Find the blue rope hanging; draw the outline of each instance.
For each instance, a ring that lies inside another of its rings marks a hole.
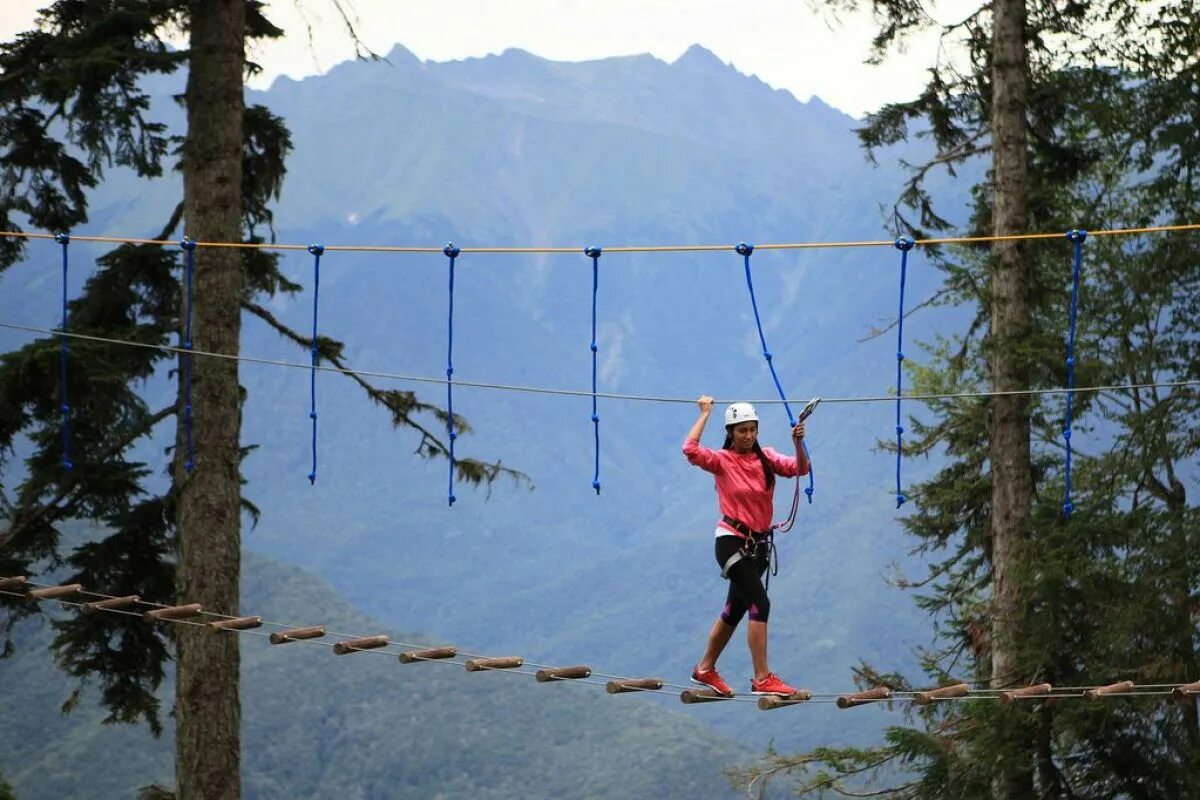
[[[55,234],[54,241],[62,246],[62,315],[60,339],[60,410],[62,417],[62,446],[63,450],[62,467],[68,471],[74,468],[70,456],[70,435],[69,431],[70,411],[67,382],[69,349],[67,342],[68,314],[68,268],[69,264],[68,251],[70,236],[66,233]]]
[[[902,366],[905,359],[903,351],[903,327],[905,306],[904,302],[908,253],[916,244],[911,238],[901,237],[895,240],[894,245],[901,253],[899,296],[898,329],[896,360],[896,385],[897,389],[895,430],[897,438],[896,467],[896,506],[898,510],[907,500],[902,492],[901,475],[902,447],[904,429],[902,424],[901,411],[902,379]]]
[[[600,448],[599,427],[599,420],[597,404],[597,357],[598,351],[597,336],[598,261],[602,253],[602,248],[597,246],[590,246],[584,249],[585,254],[592,259],[592,291],[591,314],[591,337],[590,348],[592,356],[592,413],[591,417],[594,427],[595,449],[594,447],[595,458],[594,475],[592,486],[598,496],[602,487],[599,481],[599,452]]]
[[[317,244],[310,244],[307,249],[314,257],[313,323],[310,350],[311,357],[310,380],[310,411],[309,416],[311,420],[311,454],[312,466],[308,478],[311,485],[315,484],[317,468],[317,418],[315,382],[318,362],[317,334],[318,326],[319,274],[320,259],[325,249],[323,245]]]
[[[451,242],[442,251],[449,260],[448,279],[448,334],[447,357],[447,423],[449,451],[448,505],[452,506],[456,500],[454,493],[455,453],[455,441],[457,437],[454,424],[452,383],[453,367],[452,361],[453,347],[454,287],[454,271],[456,259],[460,253],[460,249]]]
[[[192,403],[191,399],[193,346],[191,335],[191,324],[193,301],[194,256],[196,242],[186,236],[179,242],[186,255],[186,301],[184,338],[183,347],[185,351],[183,362],[185,395],[184,408],[186,451],[185,469],[189,474],[195,469],[192,430]]]
[[[1074,256],[1071,301],[1070,303],[1068,349],[1066,362],[1067,368],[1067,387],[1065,421],[1063,436],[1066,447],[1065,478],[1065,494],[1062,508],[1064,517],[1069,517],[1074,509],[1071,497],[1072,446],[1071,442],[1072,408],[1075,360],[1074,354],[1077,324],[1078,296],[1083,244],[1087,236],[1087,231],[1074,229],[1067,232],[1066,238],[1073,243]]]
[[[790,426],[795,428],[796,422],[775,369],[772,356],[768,349],[754,292],[750,262],[750,258],[754,249],[753,245],[741,242],[734,249],[739,255],[743,256],[745,276],[764,357],[767,363],[788,417]],[[806,443],[802,442],[805,454],[809,462],[809,484],[805,491],[808,501],[811,505],[815,486],[815,473]]]

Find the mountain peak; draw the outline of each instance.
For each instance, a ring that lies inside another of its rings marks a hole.
[[[692,69],[724,69],[728,66],[715,54],[700,44],[693,44],[674,62],[672,66],[680,66]]]

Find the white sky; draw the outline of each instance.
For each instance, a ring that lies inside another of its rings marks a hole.
[[[827,12],[813,11],[813,0],[447,0],[341,0],[356,19],[363,42],[383,56],[398,42],[424,60],[445,61],[490,54],[516,47],[553,60],[576,61],[647,52],[669,63],[693,44],[701,44],[744,73],[753,74],[775,88],[787,89],[802,101],[816,95],[833,106],[857,117],[890,101],[909,100],[922,85],[937,42],[930,38],[912,42],[906,54],[889,59],[884,67],[863,65],[875,27],[868,14],[844,17],[838,24]],[[297,78],[320,73],[353,56],[354,50],[331,0],[268,0],[267,16],[289,34],[286,39],[251,54],[266,70],[252,85],[263,89],[281,73]],[[9,41],[32,25],[38,8],[50,5],[51,0],[0,0],[0,41]],[[976,0],[927,0],[940,21],[956,21],[980,5]],[[310,44],[304,20],[313,28],[314,43]]]

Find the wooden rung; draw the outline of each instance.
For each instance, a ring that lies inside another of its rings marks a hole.
[[[465,667],[468,672],[472,672],[489,670],[519,668],[524,665],[523,658],[519,657],[500,657],[496,658],[484,658],[470,659],[465,663]]]
[[[68,585],[55,586],[30,590],[26,596],[27,602],[32,602],[45,599],[54,599],[64,597],[72,596],[79,593],[82,589],[82,584],[70,584]]]
[[[651,690],[660,690],[663,686],[663,680],[660,678],[646,678],[642,679],[635,679],[615,680],[609,681],[606,685],[606,692],[611,694]]]
[[[927,691],[919,692],[913,697],[913,702],[918,705],[927,705],[939,699],[963,697],[969,695],[970,691],[969,685],[965,683],[944,686],[937,689]]]
[[[389,639],[385,634],[366,637],[342,641],[334,644],[333,651],[336,655],[345,655],[354,652],[375,649],[387,646]]]
[[[760,697],[758,701],[758,708],[765,711],[802,703],[811,699],[812,695],[810,691],[802,689],[788,696],[768,695]]]
[[[891,696],[891,689],[885,686],[879,686],[871,689],[838,697],[837,702],[837,706],[842,709],[853,707],[889,699]]]
[[[23,589],[27,583],[27,576],[12,576],[0,578],[0,590]]]
[[[252,629],[261,627],[263,619],[259,616],[247,616],[220,620],[208,623],[208,627],[214,631],[221,631],[226,630],[235,631]]]
[[[1200,694],[1200,681],[1182,685],[1174,688],[1171,693],[1172,697],[1179,700],[1189,701],[1194,697]]]
[[[1049,695],[1053,687],[1048,683],[1042,683],[1013,690],[1008,690],[1001,692],[1000,697],[1001,702],[1006,705],[1010,705],[1020,699],[1033,697],[1040,698]]]
[[[1127,680],[1108,685],[1087,690],[1083,694],[1084,700],[1093,701],[1100,697],[1110,695],[1127,693],[1135,687],[1134,681]]]
[[[324,636],[326,632],[324,626],[311,626],[280,631],[270,634],[269,640],[271,644],[283,644],[291,641],[312,639]]]
[[[536,681],[544,683],[559,680],[580,679],[590,677],[591,673],[590,667],[581,665],[577,666],[554,668],[546,668],[537,670],[535,675]]]
[[[402,652],[399,656],[400,662],[405,664],[414,663],[421,661],[453,658],[457,656],[457,650],[453,647],[443,647],[422,650]]]
[[[732,696],[723,695],[712,689],[696,690],[689,689],[682,692],[680,698],[684,704],[690,704],[725,701],[733,699]]]
[[[82,605],[82,611],[86,614],[94,614],[106,611],[126,609],[140,602],[140,597],[136,595],[115,597],[93,602],[89,602]]]
[[[201,604],[189,604],[156,609],[146,612],[145,617],[156,620],[173,620],[196,616],[201,612],[202,608]]]

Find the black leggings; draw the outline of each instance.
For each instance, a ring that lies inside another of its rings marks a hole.
[[[720,617],[728,625],[735,628],[748,611],[751,621],[767,622],[770,614],[770,601],[762,582],[762,577],[769,565],[767,546],[759,546],[753,557],[744,557],[731,567],[728,572],[729,588],[725,605]],[[742,547],[744,539],[733,535],[715,536],[715,554],[718,565],[723,569],[729,558]]]

